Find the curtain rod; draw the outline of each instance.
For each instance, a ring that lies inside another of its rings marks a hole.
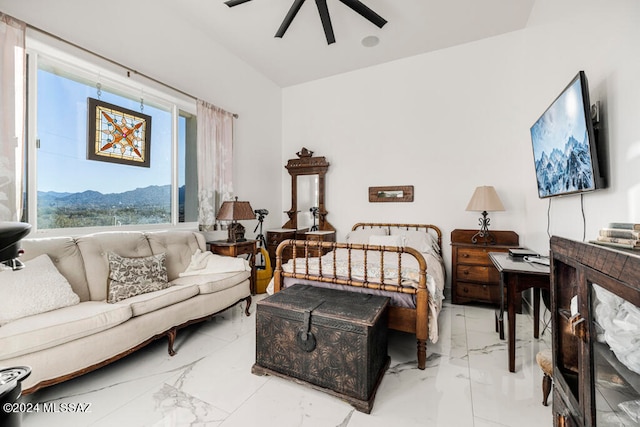
[[[126,70],[127,72],[127,77],[130,77],[130,73],[140,76],[151,81],[195,100],[199,99],[199,98],[184,91],[167,84],[145,74],[124,65],[114,60],[92,51],[77,44],[64,39],[61,37],[27,23],[24,24],[29,28],[35,30],[55,39],[67,44],[101,59]],[[239,118],[238,113],[230,113],[235,119]]]

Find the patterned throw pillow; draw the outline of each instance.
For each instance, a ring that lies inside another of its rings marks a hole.
[[[107,302],[113,303],[138,295],[164,289],[169,287],[168,277],[165,263],[166,257],[164,253],[147,257],[131,258],[122,257],[114,253],[109,252],[107,255],[110,269],[109,276]]]

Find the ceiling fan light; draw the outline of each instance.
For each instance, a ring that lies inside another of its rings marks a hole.
[[[365,47],[373,47],[379,44],[380,40],[377,36],[372,35],[368,36],[367,36],[362,39],[361,44]]]

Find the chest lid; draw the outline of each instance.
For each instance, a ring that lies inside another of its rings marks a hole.
[[[257,303],[264,308],[270,307],[295,312],[302,313],[311,311],[314,317],[323,317],[342,320],[353,323],[358,323],[366,325],[372,325],[376,323],[377,319],[384,311],[389,302],[389,298],[380,296],[333,289],[322,288],[309,285],[295,284]]]

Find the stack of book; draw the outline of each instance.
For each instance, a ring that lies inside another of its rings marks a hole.
[[[600,230],[597,239],[591,243],[614,247],[638,250],[640,250],[640,223],[623,223],[618,222],[614,223],[610,223],[607,227]]]

